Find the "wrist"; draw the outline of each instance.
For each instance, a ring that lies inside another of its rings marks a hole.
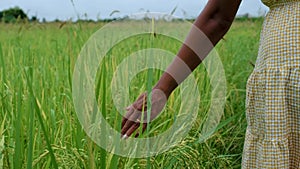
[[[168,99],[169,97],[174,89],[173,90],[170,86],[158,83],[154,86],[153,90],[159,90],[163,92],[166,96]]]

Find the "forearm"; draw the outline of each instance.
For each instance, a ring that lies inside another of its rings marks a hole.
[[[176,57],[162,76],[154,88],[162,90],[168,97],[177,86],[196,68],[209,53],[218,42],[222,39],[225,34],[229,29],[232,23],[241,0],[212,0],[208,2],[205,8],[199,16],[194,23],[194,25],[186,39],[185,43],[183,44]],[[223,8],[222,3],[226,1],[232,5],[226,7],[231,9]],[[229,1],[235,2],[233,6]],[[225,10],[232,10],[229,12],[223,10]]]

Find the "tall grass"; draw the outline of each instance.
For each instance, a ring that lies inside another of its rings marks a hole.
[[[225,69],[228,89],[225,113],[219,126],[211,138],[202,143],[198,143],[199,131],[203,122],[203,117],[209,108],[210,88],[209,81],[204,66],[198,67],[195,72],[202,99],[199,109],[199,114],[193,127],[188,136],[174,148],[160,155],[144,159],[134,159],[116,156],[100,148],[86,136],[78,120],[72,103],[71,80],[73,68],[81,48],[88,38],[97,30],[102,27],[103,23],[86,23],[76,24],[68,23],[63,25],[56,23],[40,24],[36,23],[14,24],[0,24],[0,108],[0,167],[9,168],[144,168],[240,168],[241,156],[243,145],[246,124],[244,112],[245,88],[247,78],[253,68],[249,62],[255,62],[258,46],[259,32],[262,22],[258,21],[236,21],[223,41],[218,44],[217,48]],[[142,35],[138,37],[133,37],[115,46],[105,58],[104,64],[100,66],[96,83],[96,96],[98,100],[98,105],[107,120],[116,130],[120,130],[120,123],[121,117],[113,106],[110,91],[104,89],[109,88],[113,72],[125,57],[136,51],[150,47],[164,49],[176,53],[180,47],[180,43],[159,35],[154,38],[149,35]],[[173,115],[180,107],[179,88],[170,97],[164,113],[157,119],[153,121],[144,136],[151,136],[159,134],[169,128],[174,121]],[[163,72],[155,69],[139,73],[132,81],[129,91],[131,101],[135,100],[140,93],[148,90],[158,79]],[[172,27],[176,28],[176,23],[172,23]]]

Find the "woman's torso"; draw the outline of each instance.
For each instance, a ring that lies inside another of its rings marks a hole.
[[[255,69],[258,70],[271,68],[278,67],[282,68],[287,67],[289,68],[294,67],[300,67],[300,0],[262,0],[262,2],[270,7],[270,9],[265,19],[262,30],[261,35],[259,51]]]

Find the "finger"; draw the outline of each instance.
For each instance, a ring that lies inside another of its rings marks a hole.
[[[127,136],[130,137],[134,131],[135,131],[139,128],[140,124],[138,123],[136,123],[130,127],[126,133]]]
[[[126,134],[125,135],[121,135],[121,139],[127,139],[128,137]]]
[[[121,130],[125,124],[127,120],[127,119],[123,117],[121,127]]]
[[[139,137],[139,132],[137,131],[135,135],[135,138]]]
[[[144,131],[145,131],[147,127],[147,123],[145,123],[143,124],[142,133],[144,133]],[[135,135],[136,138],[139,137],[140,133],[140,129],[139,131],[138,129]]]
[[[126,122],[132,114],[134,111],[134,109],[132,108],[130,108],[123,118],[122,121],[121,129],[122,128],[123,128]]]
[[[129,111],[132,106],[132,105],[129,106],[124,109],[127,111]]]
[[[135,124],[135,122],[130,120],[126,120],[126,122],[122,128],[121,130],[121,134],[124,135],[131,126]]]
[[[144,133],[147,127],[147,123],[143,123],[142,133]]]
[[[132,119],[136,119],[135,120],[141,117],[138,116],[141,114],[137,113],[133,113],[128,119],[128,121],[127,119],[124,125],[121,130],[121,134],[124,135],[127,131],[130,127],[131,129],[131,126],[135,124],[137,122]]]

